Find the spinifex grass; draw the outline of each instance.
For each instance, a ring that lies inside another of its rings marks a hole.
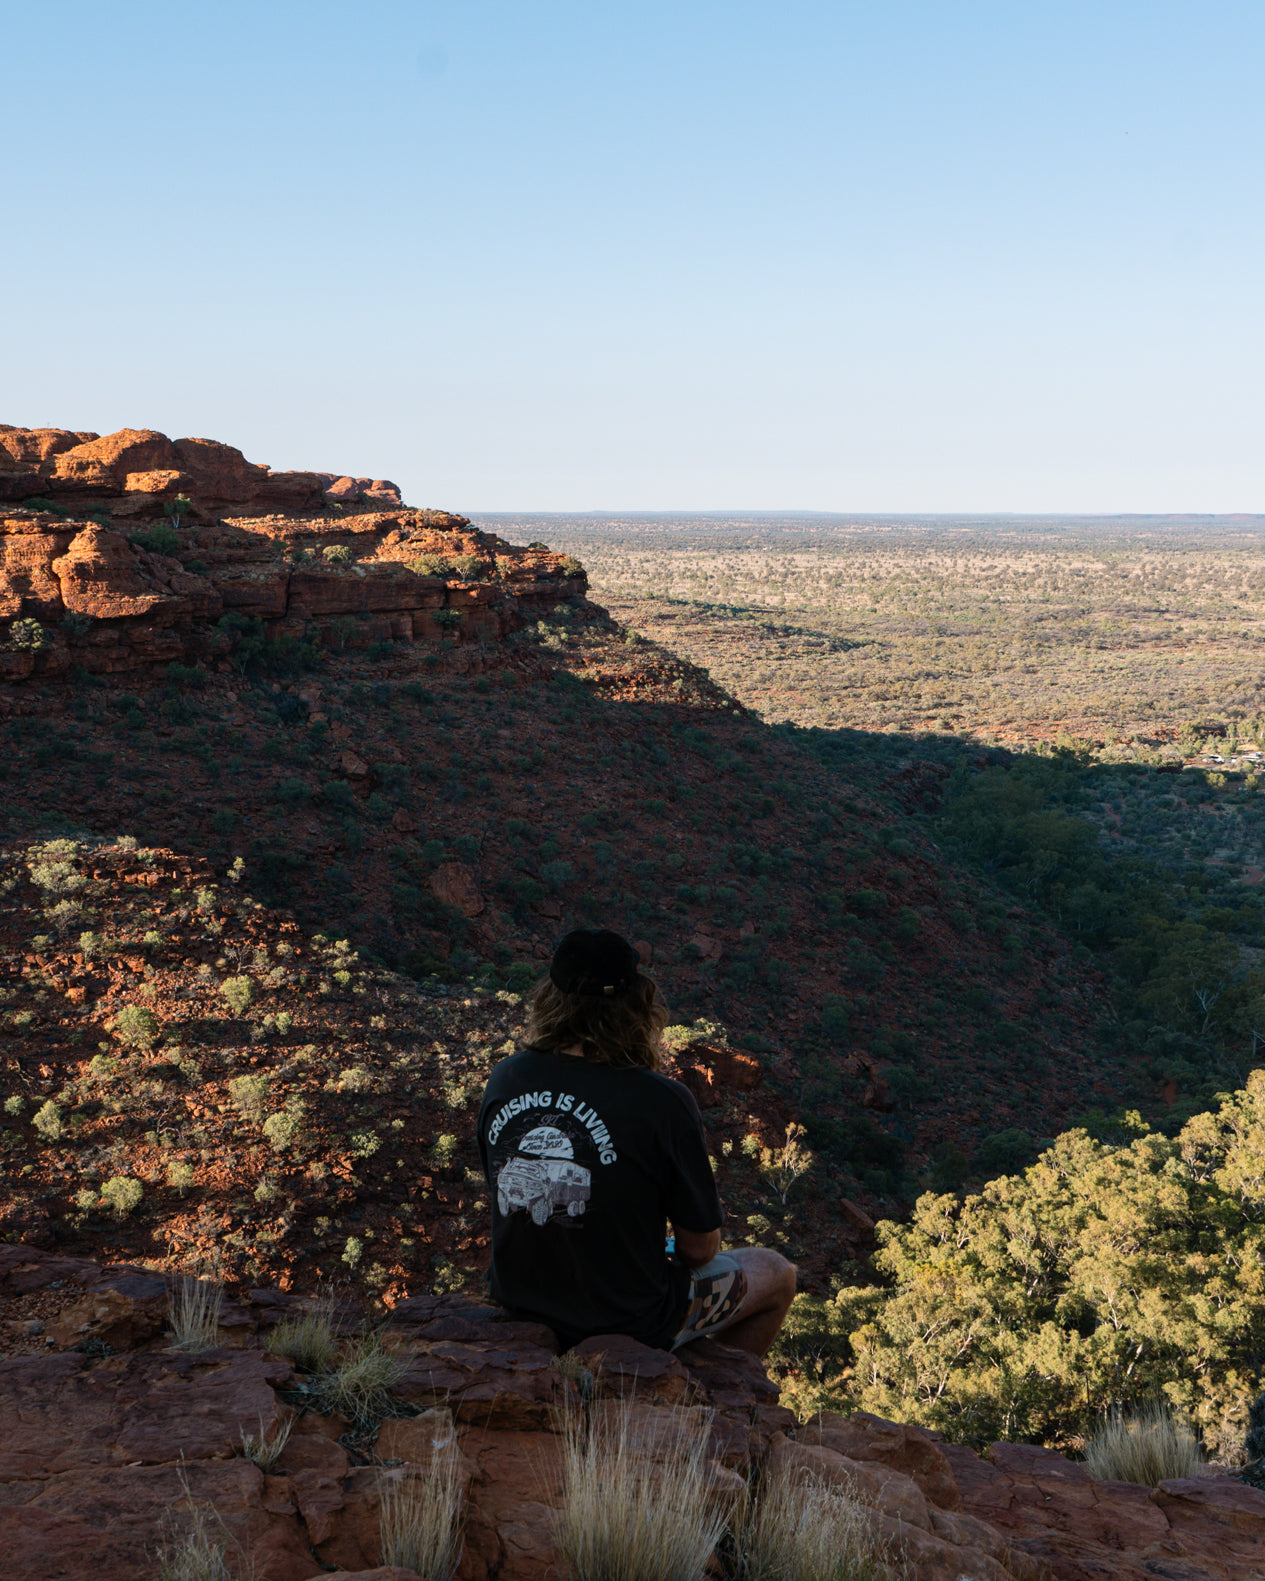
[[[748,1503],[734,1533],[736,1569],[743,1581],[873,1581],[907,1574],[904,1566],[875,1535],[864,1507],[846,1490],[805,1473],[776,1469],[762,1479],[757,1496]]]
[[[563,1491],[554,1524],[557,1549],[573,1581],[699,1581],[726,1527],[731,1500],[717,1490],[708,1456],[710,1414],[700,1409],[683,1410],[673,1419],[658,1419],[652,1434],[645,1433],[631,1404],[618,1401],[590,1414],[569,1410],[562,1421]]]
[[[1086,1443],[1085,1466],[1093,1478],[1157,1486],[1165,1480],[1195,1477],[1204,1474],[1205,1466],[1197,1438],[1187,1421],[1173,1417],[1166,1403],[1155,1402],[1134,1412],[1114,1411],[1108,1414]]]
[[[450,1581],[462,1555],[461,1521],[463,1493],[462,1461],[448,1414],[436,1412],[435,1417],[447,1416],[446,1437],[433,1443],[427,1464],[410,1466],[385,1474],[381,1484],[380,1523],[382,1563],[411,1569],[433,1581]]]
[[[223,1298],[223,1286],[216,1280],[186,1274],[180,1276],[169,1292],[169,1318],[172,1350],[200,1353],[215,1347],[218,1331],[218,1320]]]
[[[272,1472],[289,1439],[295,1419],[290,1417],[278,1422],[269,1430],[260,1417],[258,1434],[249,1434],[241,1430],[242,1451],[245,1458],[266,1472]]]
[[[350,1341],[343,1347],[336,1366],[318,1375],[312,1382],[315,1400],[321,1412],[341,1414],[360,1429],[368,1428],[394,1409],[390,1391],[407,1370],[407,1359],[386,1350],[377,1334],[370,1334]]]
[[[334,1330],[332,1303],[323,1299],[314,1307],[298,1316],[286,1318],[271,1331],[268,1340],[268,1349],[290,1358],[300,1370],[312,1373],[321,1373],[331,1368],[338,1354],[339,1342]]]

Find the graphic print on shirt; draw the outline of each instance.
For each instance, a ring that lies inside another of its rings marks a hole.
[[[538,1228],[555,1218],[579,1228],[591,1196],[593,1165],[615,1162],[616,1157],[609,1131],[592,1110],[569,1094],[533,1093],[508,1101],[493,1118],[487,1134],[499,1213],[503,1218],[523,1210]]]

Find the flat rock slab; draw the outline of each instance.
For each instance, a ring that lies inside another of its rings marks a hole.
[[[9,1482],[0,1487],[0,1496],[8,1501],[0,1506],[0,1574],[19,1581],[152,1581],[157,1572],[155,1549],[187,1532],[191,1518],[190,1504],[214,1512],[211,1531],[222,1536],[239,1573],[249,1573],[249,1564],[270,1581],[308,1581],[319,1569],[292,1506],[269,1499],[268,1480],[253,1464],[240,1459],[190,1464],[80,1470],[33,1482]]]
[[[237,1350],[200,1355],[144,1352],[94,1361],[76,1352],[19,1357],[0,1362],[0,1483],[88,1468],[227,1457],[240,1452],[240,1431],[270,1430],[277,1421],[279,1408],[272,1384],[288,1376],[289,1365]]]

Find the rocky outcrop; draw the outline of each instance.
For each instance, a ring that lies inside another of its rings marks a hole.
[[[348,1581],[419,1581],[411,1572],[381,1566],[378,1507],[387,1482],[423,1471],[437,1452],[456,1454],[464,1500],[465,1549],[458,1581],[544,1581],[560,1572],[551,1523],[562,1490],[559,1408],[625,1413],[632,1452],[654,1460],[688,1413],[704,1413],[714,1483],[740,1496],[752,1472],[782,1470],[846,1489],[866,1507],[871,1528],[903,1559],[911,1581],[1088,1581],[1164,1577],[1172,1581],[1257,1581],[1265,1571],[1265,1494],[1222,1475],[1150,1488],[1090,1480],[1083,1467],[1038,1447],[997,1444],[984,1459],[914,1428],[861,1413],[797,1422],[754,1357],[712,1340],[667,1355],[616,1335],[593,1338],[560,1361],[552,1331],[461,1297],[426,1295],[398,1301],[381,1323],[382,1341],[408,1364],[389,1414],[368,1432],[315,1408],[313,1389],[268,1347],[276,1324],[307,1305],[291,1292],[259,1289],[224,1305],[214,1348],[194,1355],[169,1348],[166,1283],[143,1268],[103,1266],[18,1245],[0,1247],[0,1536],[8,1574],[44,1581],[90,1573],[101,1581],[140,1581],[153,1573],[153,1553],[201,1508],[233,1551],[248,1558],[261,1581],[304,1581],[332,1572]],[[267,1437],[288,1422],[291,1436],[265,1471],[243,1454],[243,1434]],[[340,1313],[342,1330],[357,1332],[359,1313]],[[33,1302],[43,1303],[44,1319],[22,1320]]]
[[[516,548],[447,512],[403,508],[397,487],[389,481],[318,472],[279,472],[248,462],[237,448],[206,439],[170,439],[157,431],[125,429],[110,435],[0,427],[0,500],[23,502],[0,509],[0,677],[16,680],[71,671],[111,672],[170,662],[227,665],[233,634],[215,626],[225,614],[264,621],[272,638],[297,638],[343,649],[393,641],[482,649],[563,601],[582,596],[587,584],[574,563],[541,550]]]
[[[1083,1465],[1042,1447],[997,1443],[981,1458],[961,1446],[942,1446],[961,1494],[963,1510],[1005,1536],[1014,1550],[1042,1564],[1059,1581],[1150,1581],[1156,1576],[1176,1581],[1259,1581],[1265,1574],[1265,1494],[1217,1470],[1200,1479],[1163,1482],[1156,1488],[1090,1478]]]

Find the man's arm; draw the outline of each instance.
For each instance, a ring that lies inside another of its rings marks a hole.
[[[721,1233],[719,1229],[706,1232],[698,1232],[685,1229],[673,1224],[677,1257],[686,1267],[692,1269],[703,1267],[720,1251]]]

